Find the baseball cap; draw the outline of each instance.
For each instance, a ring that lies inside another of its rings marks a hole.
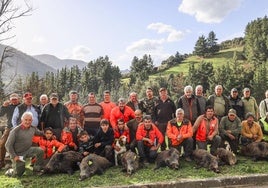
[[[235,88],[233,88],[232,87],[231,92],[237,92],[239,91]]]
[[[244,88],[243,91],[245,92],[246,91],[250,91],[250,89],[248,88]]]
[[[159,89],[159,92],[164,91],[166,91],[166,88],[163,87]]]
[[[235,114],[236,116],[236,110],[234,109],[230,109],[228,112],[228,114]]]
[[[69,95],[73,94],[77,94],[79,93],[75,90],[71,90],[69,93]]]
[[[51,99],[56,98],[58,99],[58,94],[56,93],[52,93],[50,96]]]

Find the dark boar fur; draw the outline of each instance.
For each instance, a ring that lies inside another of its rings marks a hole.
[[[139,167],[139,159],[138,155],[130,150],[129,150],[123,154],[121,159],[121,163],[123,168],[123,171],[126,171],[128,175],[130,175],[137,171],[137,170]]]
[[[236,164],[237,160],[236,155],[232,152],[223,148],[218,148],[216,151],[215,155],[219,158],[220,162],[220,164],[224,165],[225,164],[232,165]]]
[[[172,149],[162,151],[159,153],[156,159],[156,167],[153,169],[155,170],[161,167],[163,167],[167,166],[172,169],[178,169],[179,167],[179,161],[180,153],[177,149],[173,148],[170,148]]]
[[[256,161],[262,159],[267,159],[268,157],[268,143],[264,142],[253,142],[245,146],[242,146],[241,149],[241,153],[242,155],[252,157],[253,160]]]
[[[211,170],[217,173],[221,172],[220,171],[218,167],[218,158],[210,154],[207,150],[201,149],[197,149],[193,151],[193,155],[194,159],[199,167],[204,167],[209,169],[207,170]]]
[[[59,153],[55,153],[51,158],[45,167],[44,172],[45,173],[67,173],[70,175],[71,175],[75,172],[74,171],[79,169],[77,163],[82,161],[81,160],[83,159],[83,155],[81,153],[73,151],[66,151],[68,152]]]
[[[90,154],[84,158],[83,159],[79,166],[80,168],[80,176],[79,180],[81,181],[91,177],[96,174],[100,175],[103,174],[104,170],[105,170],[111,166],[112,166],[112,163],[104,157],[94,154]]]

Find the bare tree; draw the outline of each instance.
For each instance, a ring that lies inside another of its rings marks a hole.
[[[32,11],[32,8],[27,0],[15,1],[17,0],[0,0],[0,42],[11,39],[12,38],[16,36],[14,35],[7,36],[8,32],[10,35],[10,32],[13,28],[13,21],[17,19],[25,16],[29,16]],[[14,4],[19,2],[21,2],[20,4],[16,4],[16,5]]]

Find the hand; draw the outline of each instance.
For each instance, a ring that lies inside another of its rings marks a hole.
[[[149,149],[152,150],[158,150],[158,147],[157,146],[153,146]]]
[[[83,152],[84,157],[85,156],[89,155],[89,152],[85,151],[87,152]]]
[[[102,143],[97,143],[94,145],[96,149],[97,148],[101,145],[101,144]]]
[[[10,101],[8,100],[6,101],[4,101],[3,106],[6,107],[10,105]]]
[[[228,134],[228,137],[232,140],[236,139],[235,138],[232,134]]]
[[[210,135],[206,138],[211,141],[213,140],[213,136],[211,135]]]
[[[177,138],[178,141],[182,139],[182,135],[178,135]]]
[[[74,146],[74,150],[77,150],[78,148],[75,144]]]
[[[117,151],[121,150],[120,149],[120,147],[118,146],[114,146],[114,149]]]
[[[17,161],[15,162],[20,161],[19,156],[15,156],[14,159],[14,161]]]

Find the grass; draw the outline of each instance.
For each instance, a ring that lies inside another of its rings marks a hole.
[[[78,181],[79,175],[78,170],[74,175],[70,176],[66,174],[58,174],[38,176],[33,175],[31,169],[27,165],[27,169],[24,175],[20,178],[9,178],[4,175],[5,170],[0,170],[0,177],[1,187],[17,187],[15,188],[23,187],[32,188],[36,187],[40,188],[45,187],[62,187],[66,188],[83,187],[102,187],[109,186],[146,184],[147,183],[159,182],[178,181],[182,179],[196,179],[222,177],[230,177],[236,175],[240,175],[253,174],[257,173],[260,174],[268,171],[267,161],[259,161],[255,162],[248,158],[243,157],[239,156],[238,164],[234,166],[221,166],[221,173],[217,174],[213,172],[203,168],[195,169],[195,162],[190,163],[186,162],[182,159],[180,162],[180,170],[172,170],[168,168],[161,168],[155,171],[153,169],[155,164],[150,164],[148,167],[141,169],[137,172],[131,176],[127,176],[124,172],[122,172],[120,167],[113,167],[107,170],[104,174],[100,176],[96,175],[89,179],[82,181]]]

